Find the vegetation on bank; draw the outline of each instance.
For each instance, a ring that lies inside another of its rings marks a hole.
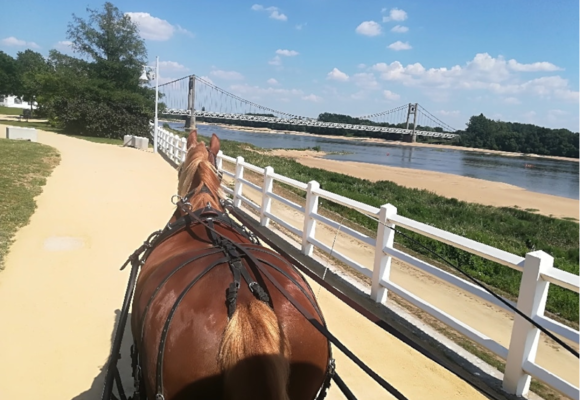
[[[4,258],[13,240],[14,235],[20,227],[27,225],[36,208],[35,197],[41,193],[47,178],[60,160],[60,155],[56,149],[42,144],[25,141],[5,140],[0,140],[0,270],[4,268]]]
[[[459,132],[459,137],[451,143],[461,146],[502,151],[575,158],[579,158],[579,134],[565,129],[551,129],[529,124],[494,121],[481,114],[470,118],[469,123],[465,131]]]
[[[221,140],[221,148],[225,154],[241,156],[248,162],[261,167],[272,166],[276,172],[303,182],[317,180],[324,189],[376,207],[389,203],[396,205],[399,214],[439,228],[524,257],[528,251],[542,250],[553,256],[555,267],[579,275],[579,223],[538,215],[514,208],[485,206],[443,197],[425,190],[409,189],[388,181],[373,182],[315,168],[306,167],[290,159],[271,156],[258,147],[245,143]],[[520,272],[401,228],[408,236],[438,253],[480,281],[517,297],[521,276]],[[547,305],[547,310],[568,320],[579,323],[579,295],[551,284]],[[376,231],[377,223],[352,209],[321,199],[320,206],[335,212],[368,229]],[[396,235],[396,243],[413,250],[428,259],[434,256],[401,235]],[[292,191],[304,198],[305,192],[288,187]]]

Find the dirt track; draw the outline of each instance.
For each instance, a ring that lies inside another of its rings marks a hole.
[[[119,271],[120,266],[151,232],[165,225],[173,209],[170,198],[175,191],[177,173],[157,155],[133,149],[93,143],[38,130],[40,142],[58,148],[63,160],[49,178],[43,192],[37,199],[38,208],[29,225],[19,231],[6,261],[6,270],[0,274],[0,314],[3,324],[0,334],[0,398],[4,400],[41,398],[46,399],[100,399],[104,375],[102,368],[108,357],[113,329],[122,300],[129,271]],[[363,319],[322,289],[319,298],[330,329],[350,348],[388,381],[411,399],[477,399],[483,397],[465,383]],[[400,269],[392,274],[396,283],[405,276],[413,290],[423,294],[430,301],[452,304],[456,314],[465,313],[469,320],[477,312],[469,300],[460,307],[449,297],[452,290],[407,270]],[[360,399],[390,398],[339,352],[335,351],[338,367],[343,377]],[[482,331],[503,337],[510,320],[498,323],[500,331],[494,334],[498,313],[485,304],[479,304],[486,317],[477,316],[478,323],[494,322]],[[124,340],[123,375],[127,387],[132,387],[127,349],[130,340]],[[346,252],[358,250],[364,258],[369,252],[352,242],[339,239],[338,248]],[[540,356],[571,369],[558,351],[551,358],[549,349],[540,348]],[[329,243],[335,235],[333,231],[320,229],[316,236]],[[328,399],[342,399],[334,385]]]

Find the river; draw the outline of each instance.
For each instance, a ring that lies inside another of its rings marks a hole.
[[[209,137],[214,132],[222,139],[249,143],[264,148],[305,148],[319,146],[324,152],[345,154],[331,154],[323,157],[329,159],[362,162],[397,167],[434,171],[511,184],[531,191],[575,199],[579,199],[579,162],[529,157],[511,157],[482,152],[465,151],[449,149],[393,145],[386,143],[364,143],[338,139],[330,139],[312,135],[278,134],[240,131],[213,125],[199,124],[198,134]],[[173,129],[183,129],[183,123],[169,123]]]

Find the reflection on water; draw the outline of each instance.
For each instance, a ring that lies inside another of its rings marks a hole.
[[[532,191],[570,198],[579,199],[579,163],[575,162],[527,157],[509,157],[485,153],[446,149],[390,145],[390,144],[365,143],[334,139],[321,138],[314,135],[275,134],[238,131],[211,125],[198,125],[199,134],[209,136],[214,132],[223,139],[245,142],[264,148],[301,148],[319,146],[324,152],[345,152],[349,154],[329,155],[325,157],[329,159],[362,162],[390,166],[434,171],[511,184]],[[183,123],[173,123],[169,125],[176,129],[183,129]]]

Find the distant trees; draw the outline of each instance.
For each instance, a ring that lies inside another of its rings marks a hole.
[[[453,143],[461,146],[504,151],[556,156],[579,158],[579,134],[565,129],[551,129],[529,124],[496,121],[486,118],[482,113],[478,116],[472,116],[465,131],[457,132],[460,136]]]

